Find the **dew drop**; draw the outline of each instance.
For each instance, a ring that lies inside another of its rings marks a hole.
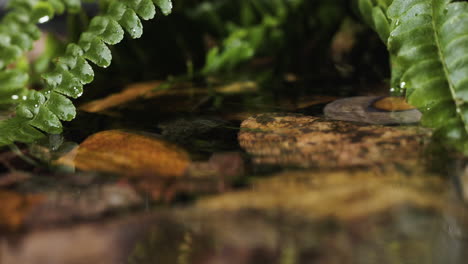
[[[19,96],[17,95],[12,95],[11,98],[13,100],[18,100],[19,98]]]
[[[396,22],[396,26],[398,26],[400,24],[400,20],[397,20]]]
[[[400,85],[401,88],[404,89],[406,85],[406,82],[401,82]]]
[[[37,104],[35,104],[34,107],[37,108],[40,106]]]
[[[22,96],[22,100],[26,101],[27,100],[27,96]]]
[[[395,92],[396,90],[396,89],[392,87],[391,89],[390,87],[390,92]]]
[[[44,16],[40,18],[39,17],[38,23],[42,23],[41,24],[46,22],[50,20],[50,17],[48,16]]]

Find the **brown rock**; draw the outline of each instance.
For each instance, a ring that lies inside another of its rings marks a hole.
[[[259,164],[282,165],[305,167],[335,167],[360,166],[399,162],[404,163],[417,161],[424,147],[423,140],[428,135],[428,131],[415,127],[388,127],[376,125],[366,125],[348,122],[324,120],[316,117],[290,114],[261,114],[252,117],[244,121],[241,126],[241,131],[238,136],[240,144],[253,158],[254,163]]]
[[[131,186],[123,184],[116,184],[113,183],[100,186],[96,185],[89,188],[78,191],[66,190],[56,190],[47,192],[42,195],[46,198],[40,205],[34,207],[24,222],[27,227],[49,225],[61,223],[68,223],[74,220],[93,219],[97,219],[107,213],[131,208],[140,205],[143,201],[141,198]]]
[[[14,231],[21,227],[23,225],[24,221],[29,215],[32,210],[39,204],[43,202],[44,197],[39,195],[23,195],[18,193],[7,191],[0,191],[0,230],[3,229]]]
[[[148,176],[177,177],[183,176],[190,162],[189,155],[185,151],[174,145],[153,137],[115,130],[111,130],[97,133],[89,137],[74,150],[58,160],[58,164],[66,165],[87,171],[99,171],[124,175],[133,176],[144,175]]]
[[[0,187],[4,187],[12,185],[18,183],[22,182],[30,178],[31,176],[30,174],[25,172],[19,171],[13,171],[8,173],[2,174],[0,174]]]
[[[241,154],[237,152],[227,152],[225,153],[214,153],[207,162],[195,162],[190,165],[187,171],[187,175],[191,177],[197,178],[204,177],[222,177],[227,179],[231,179],[243,175],[245,171],[245,166],[244,161]]]

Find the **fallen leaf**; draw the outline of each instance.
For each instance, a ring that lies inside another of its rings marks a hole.
[[[103,111],[135,100],[144,96],[149,93],[162,83],[156,80],[155,82],[144,83],[140,83],[132,85],[128,87],[122,91],[118,93],[113,94],[105,98],[93,101],[89,103],[83,105],[79,108],[80,110],[92,113],[102,112]]]
[[[180,177],[184,175],[190,162],[188,153],[176,146],[155,137],[137,134],[116,130],[100,132],[89,137],[75,149],[57,161],[58,164],[74,167],[86,171],[98,171],[131,176],[141,176]]]
[[[403,97],[385,97],[381,99],[374,102],[373,107],[380,110],[389,111],[402,111],[415,109],[417,108],[407,103],[405,98]]]
[[[138,83],[127,86],[124,90],[101,99],[96,100],[83,105],[79,109],[86,112],[94,113],[103,112],[113,108],[119,106],[135,101],[138,99],[162,99],[164,102],[171,101],[166,98],[177,98],[181,108],[188,109],[193,108],[195,103],[201,100],[194,100],[194,97],[203,97],[210,96],[213,92],[225,95],[233,95],[243,93],[250,93],[258,91],[258,85],[253,82],[236,82],[225,85],[216,86],[211,89],[204,87],[195,87],[190,83],[177,83],[167,89],[157,89],[164,83],[161,81],[152,81],[150,82]],[[170,104],[169,110],[173,110],[175,104]],[[189,104],[180,101],[186,101],[189,100]],[[185,98],[187,100],[181,100],[181,98]]]

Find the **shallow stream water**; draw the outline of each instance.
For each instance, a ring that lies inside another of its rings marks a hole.
[[[53,136],[30,147],[24,146],[1,153],[0,196],[0,263],[48,264],[181,263],[276,263],[280,264],[311,263],[465,263],[468,258],[468,215],[466,204],[468,197],[468,173],[466,160],[431,143],[430,132],[417,126],[384,126],[324,119],[322,111],[325,104],[337,98],[329,96],[311,96],[306,99],[288,99],[273,102],[259,98],[249,90],[248,96],[224,95],[222,104],[215,106],[216,95],[176,92],[163,93],[90,113],[83,110],[62,136]]]

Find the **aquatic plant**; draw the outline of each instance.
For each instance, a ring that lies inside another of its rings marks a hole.
[[[392,92],[399,94],[404,94],[409,102],[420,109],[423,113],[422,124],[435,129],[435,136],[463,151],[468,152],[468,1],[441,0],[358,0],[359,9],[364,19],[379,35],[388,48],[390,54],[392,70]]]
[[[164,15],[170,14],[172,7],[172,0],[102,0],[103,12],[90,21],[88,29],[82,32],[78,42],[68,44],[64,55],[54,60],[55,66],[53,70],[43,75],[45,85],[41,90],[26,89],[29,77],[27,71],[19,66],[11,63],[18,63],[26,51],[32,49],[33,42],[40,37],[40,31],[36,25],[51,19],[54,15],[66,12],[75,13],[81,11],[81,0],[13,0],[9,2],[9,12],[0,23],[0,104],[16,104],[16,115],[6,120],[0,121],[0,146],[11,144],[15,142],[32,142],[42,137],[44,133],[57,134],[62,132],[62,121],[69,121],[75,118],[76,112],[72,99],[80,97],[83,93],[83,86],[93,81],[94,71],[88,61],[97,66],[105,68],[111,64],[112,55],[108,45],[114,45],[120,42],[124,37],[124,31],[133,39],[142,37],[143,29],[141,20],[148,20],[154,18],[156,14],[156,5]]]

